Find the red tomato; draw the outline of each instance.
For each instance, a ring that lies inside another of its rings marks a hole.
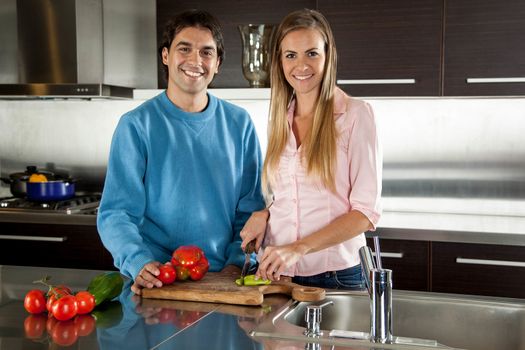
[[[176,274],[175,269],[170,265],[166,265],[166,264],[159,267],[160,273],[157,277],[164,285],[168,285],[173,283],[176,279]]]
[[[24,299],[24,307],[29,313],[36,314],[44,312],[46,309],[46,302],[44,292],[40,290],[35,289],[28,292]]]
[[[52,305],[57,299],[54,295],[50,295],[47,300],[46,304],[46,308],[49,313],[53,312],[52,311]]]
[[[189,246],[182,246],[178,248],[173,252],[171,261],[172,265],[176,266],[181,265],[186,267],[190,267],[196,264],[200,260],[202,255],[204,255],[203,251],[197,246],[187,245]]]
[[[31,339],[40,339],[44,334],[44,332],[46,329],[47,316],[40,314],[35,315],[31,315],[27,316],[24,322],[24,329],[26,338]]]
[[[68,320],[72,318],[77,315],[78,307],[77,302],[74,296],[70,295],[65,295],[67,296],[62,297],[55,301],[52,305],[52,314],[57,320],[62,321]]]
[[[86,291],[79,291],[75,296],[75,298],[77,302],[77,314],[85,314],[89,313],[94,309],[95,305],[95,298],[90,292]]]
[[[94,330],[96,326],[96,322],[93,316],[84,314],[86,315],[77,315],[74,320],[74,323],[77,329],[79,337],[80,336],[86,336],[90,334]]]
[[[51,336],[54,343],[61,346],[69,346],[73,344],[77,341],[78,337],[78,333],[77,328],[74,323],[72,319],[68,321],[58,321],[52,329]]]
[[[193,266],[193,267],[189,269],[190,278],[195,281],[202,279],[207,272],[209,268],[209,263],[207,259],[206,259],[204,255],[202,255],[202,256],[198,263]]]
[[[52,295],[60,297],[62,296],[69,295],[73,294],[70,288],[64,285],[57,285],[59,286],[54,286],[50,287],[50,289],[47,294],[48,296],[52,296]]]

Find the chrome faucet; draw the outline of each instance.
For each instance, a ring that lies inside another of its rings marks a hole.
[[[305,319],[307,326],[304,334],[310,337],[318,337],[322,335],[320,328],[320,324],[322,319],[322,308],[329,305],[334,305],[333,301],[328,301],[320,305],[311,305],[307,306],[305,314]]]
[[[374,241],[376,256],[376,261],[374,261],[370,247],[365,246],[359,249],[359,253],[365,280],[370,297],[370,306],[371,310],[370,325],[370,341],[378,343],[392,343],[393,339],[392,330],[392,270],[382,268],[378,238],[374,236]]]

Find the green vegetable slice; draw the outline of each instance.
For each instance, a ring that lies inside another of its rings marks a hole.
[[[246,286],[250,286],[267,285],[271,283],[271,280],[259,279],[255,279],[255,275],[251,274],[244,277],[244,282],[243,284],[241,278],[235,279],[235,283],[240,286],[244,285]]]

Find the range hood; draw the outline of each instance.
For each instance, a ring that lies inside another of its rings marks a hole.
[[[133,88],[148,89],[157,88],[155,0],[2,0],[0,6],[0,40],[4,46],[0,51],[0,98],[7,99],[32,98],[133,98]]]

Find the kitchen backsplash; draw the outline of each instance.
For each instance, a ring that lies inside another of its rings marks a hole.
[[[512,202],[525,200],[525,98],[364,98],[372,105],[378,120],[384,155],[383,197],[429,199],[434,198],[471,199]],[[133,100],[124,101],[106,100],[32,100],[16,101],[0,100],[0,172],[3,177],[14,172],[23,171],[28,164],[54,170],[65,170],[78,180],[78,188],[93,191],[102,189],[110,143],[113,131],[121,115],[139,105],[148,97],[162,92],[160,90],[144,90]],[[217,89],[210,92],[248,109],[254,121],[264,154],[266,146],[266,128],[269,103],[269,89]],[[9,196],[9,187],[2,183],[0,196]]]

